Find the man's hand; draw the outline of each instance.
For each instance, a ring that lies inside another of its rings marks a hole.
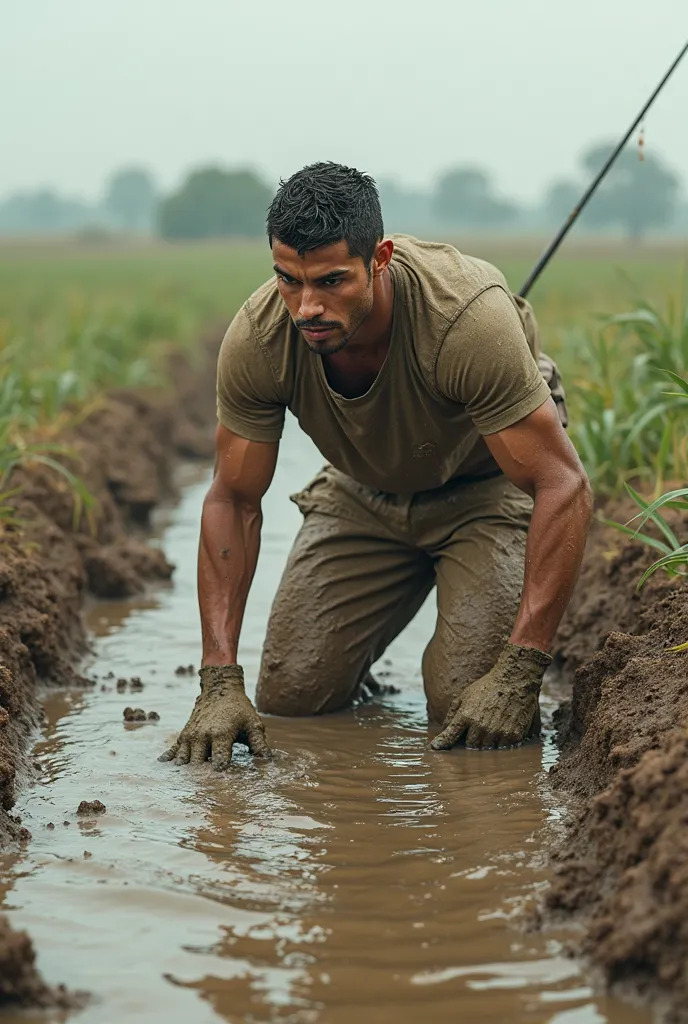
[[[464,736],[466,747],[482,748],[507,747],[517,745],[527,738],[538,735],[540,730],[539,695],[545,669],[552,660],[549,655],[536,649],[507,644],[494,667],[485,675],[465,688],[453,701],[445,720],[443,731],[430,743],[433,750],[449,750]]]
[[[238,742],[248,745],[250,752],[259,757],[271,757],[271,751],[267,744],[264,725],[244,689],[243,669],[236,665],[206,666],[200,670],[201,690],[188,722],[171,748],[161,755],[159,761],[175,761],[180,764],[201,764],[211,758],[214,770],[221,771],[227,768],[231,759],[233,743]]]

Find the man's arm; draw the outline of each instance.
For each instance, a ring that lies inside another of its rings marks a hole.
[[[527,541],[524,584],[520,608],[510,637],[493,668],[486,675],[465,687],[454,699],[441,733],[431,743],[435,750],[449,749],[464,737],[467,747],[511,746],[540,733],[538,697],[554,636],[575,584],[583,554],[592,508],[591,492],[585,471],[561,424],[551,398],[519,422],[484,437],[494,458],[510,481],[535,500]]]
[[[200,671],[201,690],[188,722],[171,748],[159,760],[199,764],[210,758],[216,771],[229,766],[234,742],[244,742],[255,756],[270,756],[263,723],[244,690],[243,670],[237,663],[238,640],[248,594],[257,563],[262,520],[261,501],[271,482],[275,469],[279,442],[253,442],[242,438],[221,425],[217,427],[215,475],[203,507],[198,563],[198,588],[203,640],[203,663]]]
[[[534,507],[527,540],[524,584],[520,608],[510,639],[512,644],[550,652],[556,630],[572,594],[582,559],[592,510],[591,490],[585,471],[572,444],[561,425],[554,403],[550,400],[521,421],[495,434],[486,436],[485,440],[495,460],[511,482],[534,499]]]
[[[259,552],[262,521],[261,501],[273,478],[280,443],[252,442],[240,437],[219,424],[216,435],[216,458],[214,479],[203,505],[198,562],[198,596],[201,616],[203,665],[236,665],[239,636],[250,586],[255,572]]]

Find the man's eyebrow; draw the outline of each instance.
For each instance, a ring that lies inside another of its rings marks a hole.
[[[320,276],[315,280],[319,282],[336,278],[341,278],[349,273],[349,268],[333,269],[327,273]]]
[[[278,265],[278,264],[274,264],[273,267],[274,272],[279,275],[285,277],[293,279],[291,280],[296,280],[292,275]]]
[[[321,275],[314,280],[319,283],[328,280],[341,278],[349,274],[351,268],[338,268]],[[294,280],[299,280],[275,263],[273,267],[274,272],[280,276]]]

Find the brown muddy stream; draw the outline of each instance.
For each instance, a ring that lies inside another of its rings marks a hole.
[[[430,752],[420,676],[420,654],[432,630],[433,597],[378,666],[402,693],[342,714],[304,720],[267,719],[275,761],[255,764],[241,749],[227,774],[160,764],[155,760],[188,717],[198,679],[174,674],[178,665],[198,664],[198,627],[194,575],[200,503],[208,481],[195,476],[177,507],[165,513],[164,546],[177,567],[174,585],[130,602],[95,606],[90,613],[97,654],[88,668],[99,677],[94,690],[50,693],[45,702],[47,721],[35,752],[43,767],[41,782],[23,793],[18,808],[34,837],[25,852],[0,860],[4,905],[15,925],[30,930],[46,978],[93,994],[81,1013],[49,1015],[51,1021],[79,1020],[80,1024],[216,1022],[347,1024],[482,1022],[486,1024],[640,1024],[650,1018],[606,998],[596,998],[553,938],[523,935],[509,920],[546,877],[537,864],[553,817],[537,780],[554,755],[550,744],[503,752]],[[290,421],[275,480],[266,500],[262,554],[244,626],[242,658],[250,685],[254,683],[267,612],[300,515],[286,495],[303,484],[321,460]],[[159,724],[124,725],[121,712],[128,705],[160,713]],[[99,798],[108,812],[93,821],[76,819],[78,803]],[[144,690],[117,692],[116,678],[141,676]],[[12,1024],[46,1021],[45,1015],[5,1015]]]

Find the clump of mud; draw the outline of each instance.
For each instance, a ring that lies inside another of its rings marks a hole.
[[[105,814],[107,810],[106,806],[98,799],[91,801],[82,800],[77,809],[76,814],[82,816],[92,816]]]
[[[29,936],[25,932],[13,930],[5,918],[0,918],[0,1007],[8,1009],[12,1006],[20,1007],[37,1006],[43,1008],[57,1008],[68,1009],[84,1003],[83,996],[71,996],[63,986],[54,987],[48,986],[41,978],[35,964],[35,952]]]
[[[125,722],[142,722],[146,720],[146,713],[143,709],[127,707],[123,712],[123,718]]]
[[[552,784],[574,798],[574,808],[567,833],[554,857],[555,875],[546,898],[546,920],[577,920],[584,928],[580,949],[621,993],[631,990],[667,1009],[662,1019],[673,1024],[688,1021],[688,715],[688,653],[671,653],[668,648],[688,640],[688,588],[662,577],[640,599],[635,588],[639,574],[652,560],[646,549],[640,561],[634,544],[603,563],[588,561],[584,577],[587,594],[569,611],[569,639],[587,630],[586,642],[598,650],[576,671],[570,708],[560,719],[561,761],[551,771]],[[590,610],[620,607],[625,599],[625,612],[620,617],[634,632],[607,631],[608,621],[602,613],[593,624]]]
[[[144,688],[144,684],[139,677],[133,677],[129,680],[126,678],[121,678],[117,679],[116,685],[117,693],[123,693],[128,689],[132,692],[141,692]]]
[[[149,711],[147,714],[145,710],[139,708],[126,707],[123,712],[123,720],[128,723],[149,721],[156,722],[160,720],[160,715],[155,711]]]
[[[144,580],[167,580],[172,576],[174,568],[161,551],[151,548],[139,541],[127,539],[115,545],[98,546],[85,540],[80,546],[89,589],[95,596],[105,598],[123,598],[143,589]]]

